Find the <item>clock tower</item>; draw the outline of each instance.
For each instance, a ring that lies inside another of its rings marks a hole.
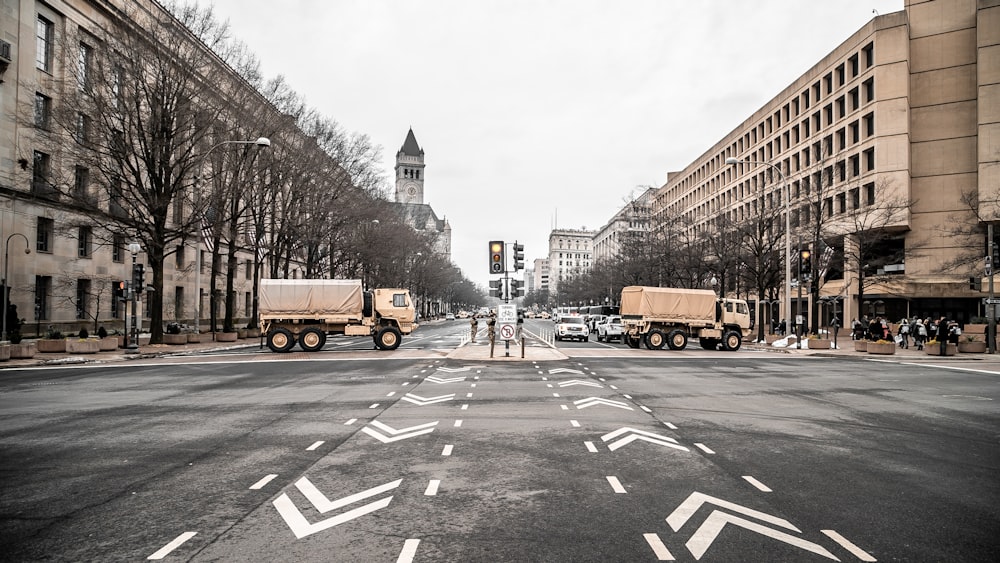
[[[411,127],[403,144],[396,156],[395,175],[395,202],[410,204],[424,204],[424,151],[419,147]]]

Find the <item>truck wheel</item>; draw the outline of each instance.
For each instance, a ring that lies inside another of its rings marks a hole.
[[[739,350],[743,338],[739,332],[733,330],[725,332],[723,340],[723,346],[726,351],[735,351]]]
[[[699,341],[702,348],[706,350],[710,350],[714,351],[717,350],[718,344],[718,340],[711,338],[700,338]]]
[[[663,332],[657,329],[652,329],[645,337],[645,342],[647,349],[654,350],[661,350],[666,343],[666,337]]]
[[[295,338],[289,330],[284,328],[277,328],[268,334],[267,339],[267,347],[273,352],[281,353],[288,352],[295,344]]]
[[[376,343],[381,350],[395,350],[401,344],[401,333],[394,327],[385,327],[378,331]]]
[[[635,337],[628,335],[622,337],[625,342],[629,348],[636,349],[640,347],[641,340],[639,337]]]
[[[687,334],[680,330],[672,330],[668,336],[668,345],[671,350],[683,350],[686,346],[688,338],[687,339]]]
[[[309,328],[302,332],[299,337],[299,344],[302,349],[307,352],[314,352],[320,350],[324,347],[326,340],[326,334],[321,330],[317,328]]]

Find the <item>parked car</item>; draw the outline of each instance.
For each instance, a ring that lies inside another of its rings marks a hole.
[[[597,325],[597,338],[598,342],[605,341],[609,342],[613,339],[617,339],[619,342],[623,342],[623,331],[621,321],[621,317],[616,315],[609,315]]]
[[[577,339],[584,341],[589,341],[589,332],[582,316],[561,315],[560,319],[556,326],[555,340]]]
[[[597,333],[597,324],[603,321],[607,316],[602,314],[592,314],[587,317],[587,322],[589,329],[590,333]]]
[[[449,321],[457,319],[453,313],[447,313],[445,317],[445,320]]]

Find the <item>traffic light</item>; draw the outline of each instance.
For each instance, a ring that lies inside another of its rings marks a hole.
[[[133,274],[132,287],[137,293],[141,293],[143,289],[145,284],[144,279],[144,265],[141,263],[136,263],[133,267]]]
[[[810,250],[806,249],[800,251],[800,277],[807,277],[811,276],[811,255]]]
[[[489,280],[490,289],[489,291],[490,297],[503,298],[502,291],[502,282],[501,278],[496,280]]]
[[[117,301],[125,300],[127,297],[128,287],[127,282],[122,280],[114,282],[113,293],[114,293],[113,298]]]
[[[519,244],[515,241],[513,245],[513,251],[514,269],[515,271],[524,269],[524,244]]]
[[[512,299],[525,296],[523,286],[524,282],[520,280],[510,279],[510,298]]]
[[[490,274],[501,274],[505,272],[505,245],[503,241],[489,241],[490,265]]]

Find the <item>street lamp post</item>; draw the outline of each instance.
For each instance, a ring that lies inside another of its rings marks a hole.
[[[131,242],[127,247],[132,256],[132,282],[130,285],[130,299],[132,307],[131,316],[131,326],[129,342],[127,346],[127,353],[132,354],[138,353],[138,335],[139,333],[137,323],[137,291],[135,275],[137,259],[137,255],[141,250],[141,245],[136,242]]]
[[[791,303],[792,299],[791,292],[791,255],[790,236],[791,232],[790,225],[790,188],[787,184],[785,177],[779,166],[766,161],[742,160],[732,157],[730,157],[725,160],[726,165],[747,164],[764,165],[768,166],[778,174],[781,183],[786,192],[784,199],[785,215],[785,254],[784,258],[785,266],[785,291],[786,313],[785,317],[791,322],[795,322],[791,317]],[[799,347],[801,347],[800,339],[796,338],[799,342]]]
[[[0,330],[0,339],[5,340],[9,338],[7,334],[7,315],[9,295],[9,289],[7,283],[8,266],[9,256],[8,252],[10,239],[15,236],[19,236],[24,239],[26,245],[25,250],[25,254],[30,254],[29,242],[26,236],[20,233],[13,233],[7,237],[5,244],[4,266],[2,283],[3,289],[3,311],[2,330]]]
[[[195,312],[195,333],[200,335],[200,323],[202,299],[201,298],[201,271],[202,267],[201,254],[201,237],[196,237],[196,264],[195,279],[196,283],[195,294],[196,303]],[[237,140],[223,141],[214,145],[199,158],[198,163],[198,167],[199,173],[202,164],[209,154],[217,148],[224,145],[232,144],[247,145],[252,144],[262,148],[266,148],[271,146],[270,140],[265,137],[260,137],[254,140]],[[200,174],[195,177],[195,197],[200,200]]]

